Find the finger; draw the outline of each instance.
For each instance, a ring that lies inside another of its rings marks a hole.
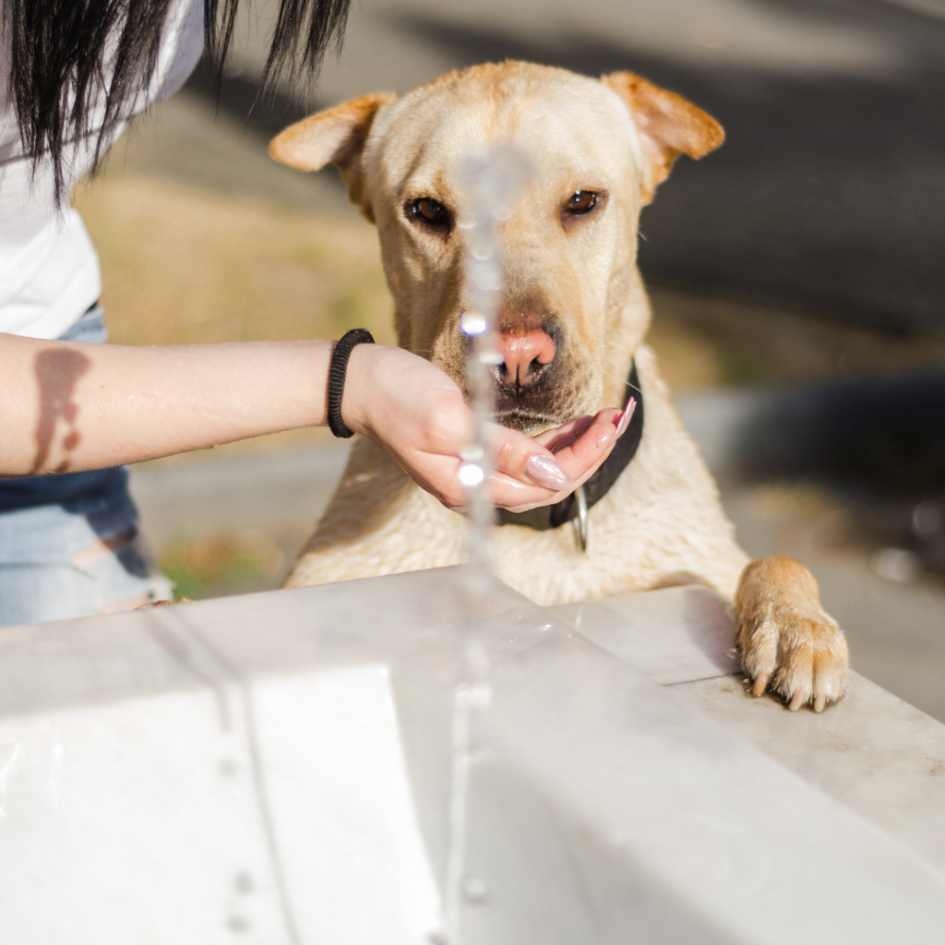
[[[604,462],[616,443],[618,436],[618,423],[622,411],[611,409],[600,412],[586,427],[577,426],[570,432],[577,435],[572,439],[563,438],[558,443],[554,443],[552,450],[555,460],[575,485],[582,483]]]
[[[493,450],[495,471],[512,478],[556,493],[569,488],[569,478],[550,451],[534,439],[522,433],[492,423],[489,428],[489,437]]]
[[[462,511],[466,504],[466,492],[460,481],[459,472],[462,462],[459,458],[435,453],[427,453],[412,456],[409,464],[410,474],[421,487],[435,497],[445,506],[455,511]],[[503,473],[493,473],[487,481],[490,499],[494,505],[504,508],[526,509],[546,504],[555,500],[556,493],[548,489],[517,480]]]
[[[489,478],[488,485],[490,498],[494,505],[512,512],[522,512],[558,501],[558,496],[568,493],[556,493],[538,486],[531,486],[499,473],[495,473]]]
[[[557,452],[570,445],[582,435],[595,421],[602,411],[596,415],[585,415],[571,419],[566,423],[546,431],[534,437],[535,441],[543,445],[553,452]]]
[[[568,488],[553,494],[529,492],[511,487],[511,481],[497,473],[490,484],[495,503],[512,512],[524,512],[539,506],[551,504],[562,500],[590,478],[607,458],[615,445],[619,432],[620,410],[608,409],[593,417],[578,418],[553,431],[549,431],[540,437],[560,449],[553,456],[570,480]]]
[[[423,490],[429,493],[447,508],[458,511],[462,510],[466,501],[466,491],[460,479],[459,473],[462,462],[458,457],[432,452],[412,451],[405,455],[396,457],[398,464]]]
[[[495,464],[497,469],[489,481],[493,503],[509,510],[521,511],[562,500],[591,476],[610,453],[616,440],[620,410],[601,411],[596,417],[579,417],[534,439],[499,426],[492,429],[493,442],[497,443]],[[541,486],[537,492],[533,485]]]
[[[552,452],[556,453],[571,445],[578,439],[587,432],[589,428],[603,416],[608,415],[613,418],[614,427],[617,426],[620,410],[616,408],[607,408],[594,415],[583,415],[572,419],[561,425],[546,431],[532,438],[537,442],[545,446]]]

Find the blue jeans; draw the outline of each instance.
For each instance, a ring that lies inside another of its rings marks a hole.
[[[128,470],[118,467],[99,471],[57,475],[0,479],[0,627],[112,612],[172,598],[171,583],[157,572],[145,551],[138,532],[138,513],[128,491]],[[63,340],[104,343],[106,336],[102,308],[94,306],[64,335]]]

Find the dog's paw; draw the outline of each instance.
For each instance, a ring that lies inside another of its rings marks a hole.
[[[737,632],[737,644],[742,668],[748,677],[753,695],[760,696],[769,690],[778,694],[793,712],[810,703],[817,712],[843,697],[847,687],[849,664],[848,648],[844,635],[834,620],[820,609],[814,612],[801,612],[789,606],[773,606],[753,618],[741,617]]]

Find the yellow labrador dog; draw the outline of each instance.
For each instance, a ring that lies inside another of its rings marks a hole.
[[[494,539],[497,567],[502,580],[540,604],[561,604],[621,592],[700,581],[734,603],[740,659],[757,696],[771,688],[794,709],[809,703],[818,710],[843,696],[849,670],[845,636],[821,606],[817,582],[804,565],[783,556],[750,561],[737,543],[705,464],[675,412],[653,353],[644,343],[652,312],[637,264],[638,218],[680,154],[698,160],[722,144],[724,131],[713,118],[683,98],[627,71],[597,79],[538,65],[509,61],[452,72],[400,98],[384,93],[365,95],[309,117],[283,131],[269,146],[273,159],[302,171],[316,171],[333,162],[340,168],[352,201],[377,225],[400,346],[431,359],[462,385],[466,350],[459,327],[463,293],[464,239],[456,224],[456,174],[461,157],[492,142],[517,142],[534,160],[538,174],[503,226],[506,277],[500,327],[505,364],[496,372],[501,420],[531,433],[624,401],[628,386],[640,389],[635,431],[625,435],[593,485],[589,546],[583,551],[570,524],[575,502],[536,515],[506,516]],[[464,520],[413,484],[378,444],[357,441],[342,481],[288,582],[298,586],[456,564],[463,558]]]

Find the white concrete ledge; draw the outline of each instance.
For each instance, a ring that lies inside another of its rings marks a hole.
[[[1,632],[0,643],[0,929],[16,945],[256,942],[267,945],[428,945],[441,920],[448,824],[450,708],[462,637],[448,570],[253,596]],[[687,588],[548,612],[505,590],[492,596],[482,630],[493,662],[491,708],[479,720],[484,749],[472,767],[467,869],[481,886],[463,907],[464,945],[718,942],[877,941],[940,944],[945,926],[945,744],[942,726],[858,677],[847,701],[819,717],[746,698],[732,670],[726,617],[706,592]]]

